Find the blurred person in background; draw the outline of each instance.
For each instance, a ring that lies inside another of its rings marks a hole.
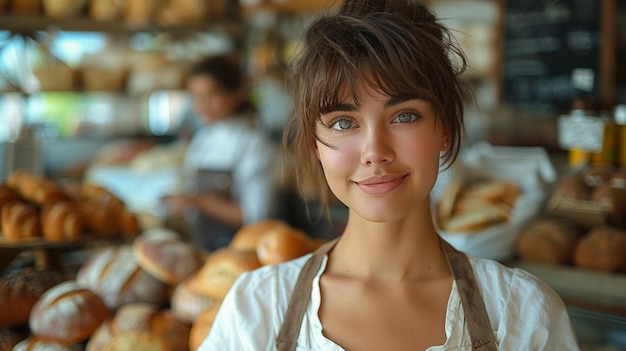
[[[183,216],[189,227],[191,240],[203,249],[211,251],[228,245],[233,234],[243,225],[274,216],[276,207],[277,187],[275,175],[279,159],[279,149],[256,124],[255,110],[247,99],[243,88],[244,80],[238,61],[226,56],[213,56],[199,62],[191,69],[187,84],[193,103],[192,107],[194,115],[200,123],[200,128],[194,132],[186,153],[184,163],[184,192],[161,197],[170,217]]]

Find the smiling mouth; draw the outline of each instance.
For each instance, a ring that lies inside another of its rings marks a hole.
[[[373,195],[380,195],[388,193],[396,189],[401,186],[404,182],[408,175],[402,175],[400,176],[392,176],[374,177],[366,179],[362,181],[354,182],[361,190],[368,194]]]

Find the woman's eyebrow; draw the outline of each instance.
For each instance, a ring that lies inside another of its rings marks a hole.
[[[393,107],[393,106],[409,101],[414,100],[418,100],[421,98],[415,97],[408,98],[400,97],[393,97],[391,98],[385,102],[385,108]]]

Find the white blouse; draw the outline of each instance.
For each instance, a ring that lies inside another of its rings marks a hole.
[[[494,261],[469,256],[486,308],[499,350],[580,350],[565,305],[553,289],[526,271],[506,267]],[[266,266],[242,275],[228,293],[214,322],[210,334],[198,350],[203,351],[230,350],[275,351],[275,340],[283,320],[292,290],[301,268],[310,255],[279,265]],[[341,347],[323,335],[323,327],[318,315],[321,299],[319,279],[325,269],[326,257],[313,283],[311,300],[305,315],[297,343],[297,350],[315,350],[344,351]],[[471,342],[464,324],[464,314],[456,284],[453,283],[447,306],[445,329],[447,339],[444,345],[429,347],[427,351],[452,350],[471,350]]]
[[[277,191],[276,176],[279,160],[279,148],[261,130],[253,127],[248,119],[241,117],[233,117],[209,124],[204,126],[195,133],[188,147],[184,163],[184,167],[189,189],[190,185],[195,183],[194,179],[198,170],[227,171],[232,173],[232,182],[231,187],[233,199],[241,206],[244,219],[244,223],[253,223],[261,219],[269,218],[273,214]]]

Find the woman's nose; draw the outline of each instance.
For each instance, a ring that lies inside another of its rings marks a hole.
[[[395,154],[389,133],[383,129],[374,129],[364,133],[362,144],[361,163],[364,165],[375,165],[389,163],[395,159]]]

